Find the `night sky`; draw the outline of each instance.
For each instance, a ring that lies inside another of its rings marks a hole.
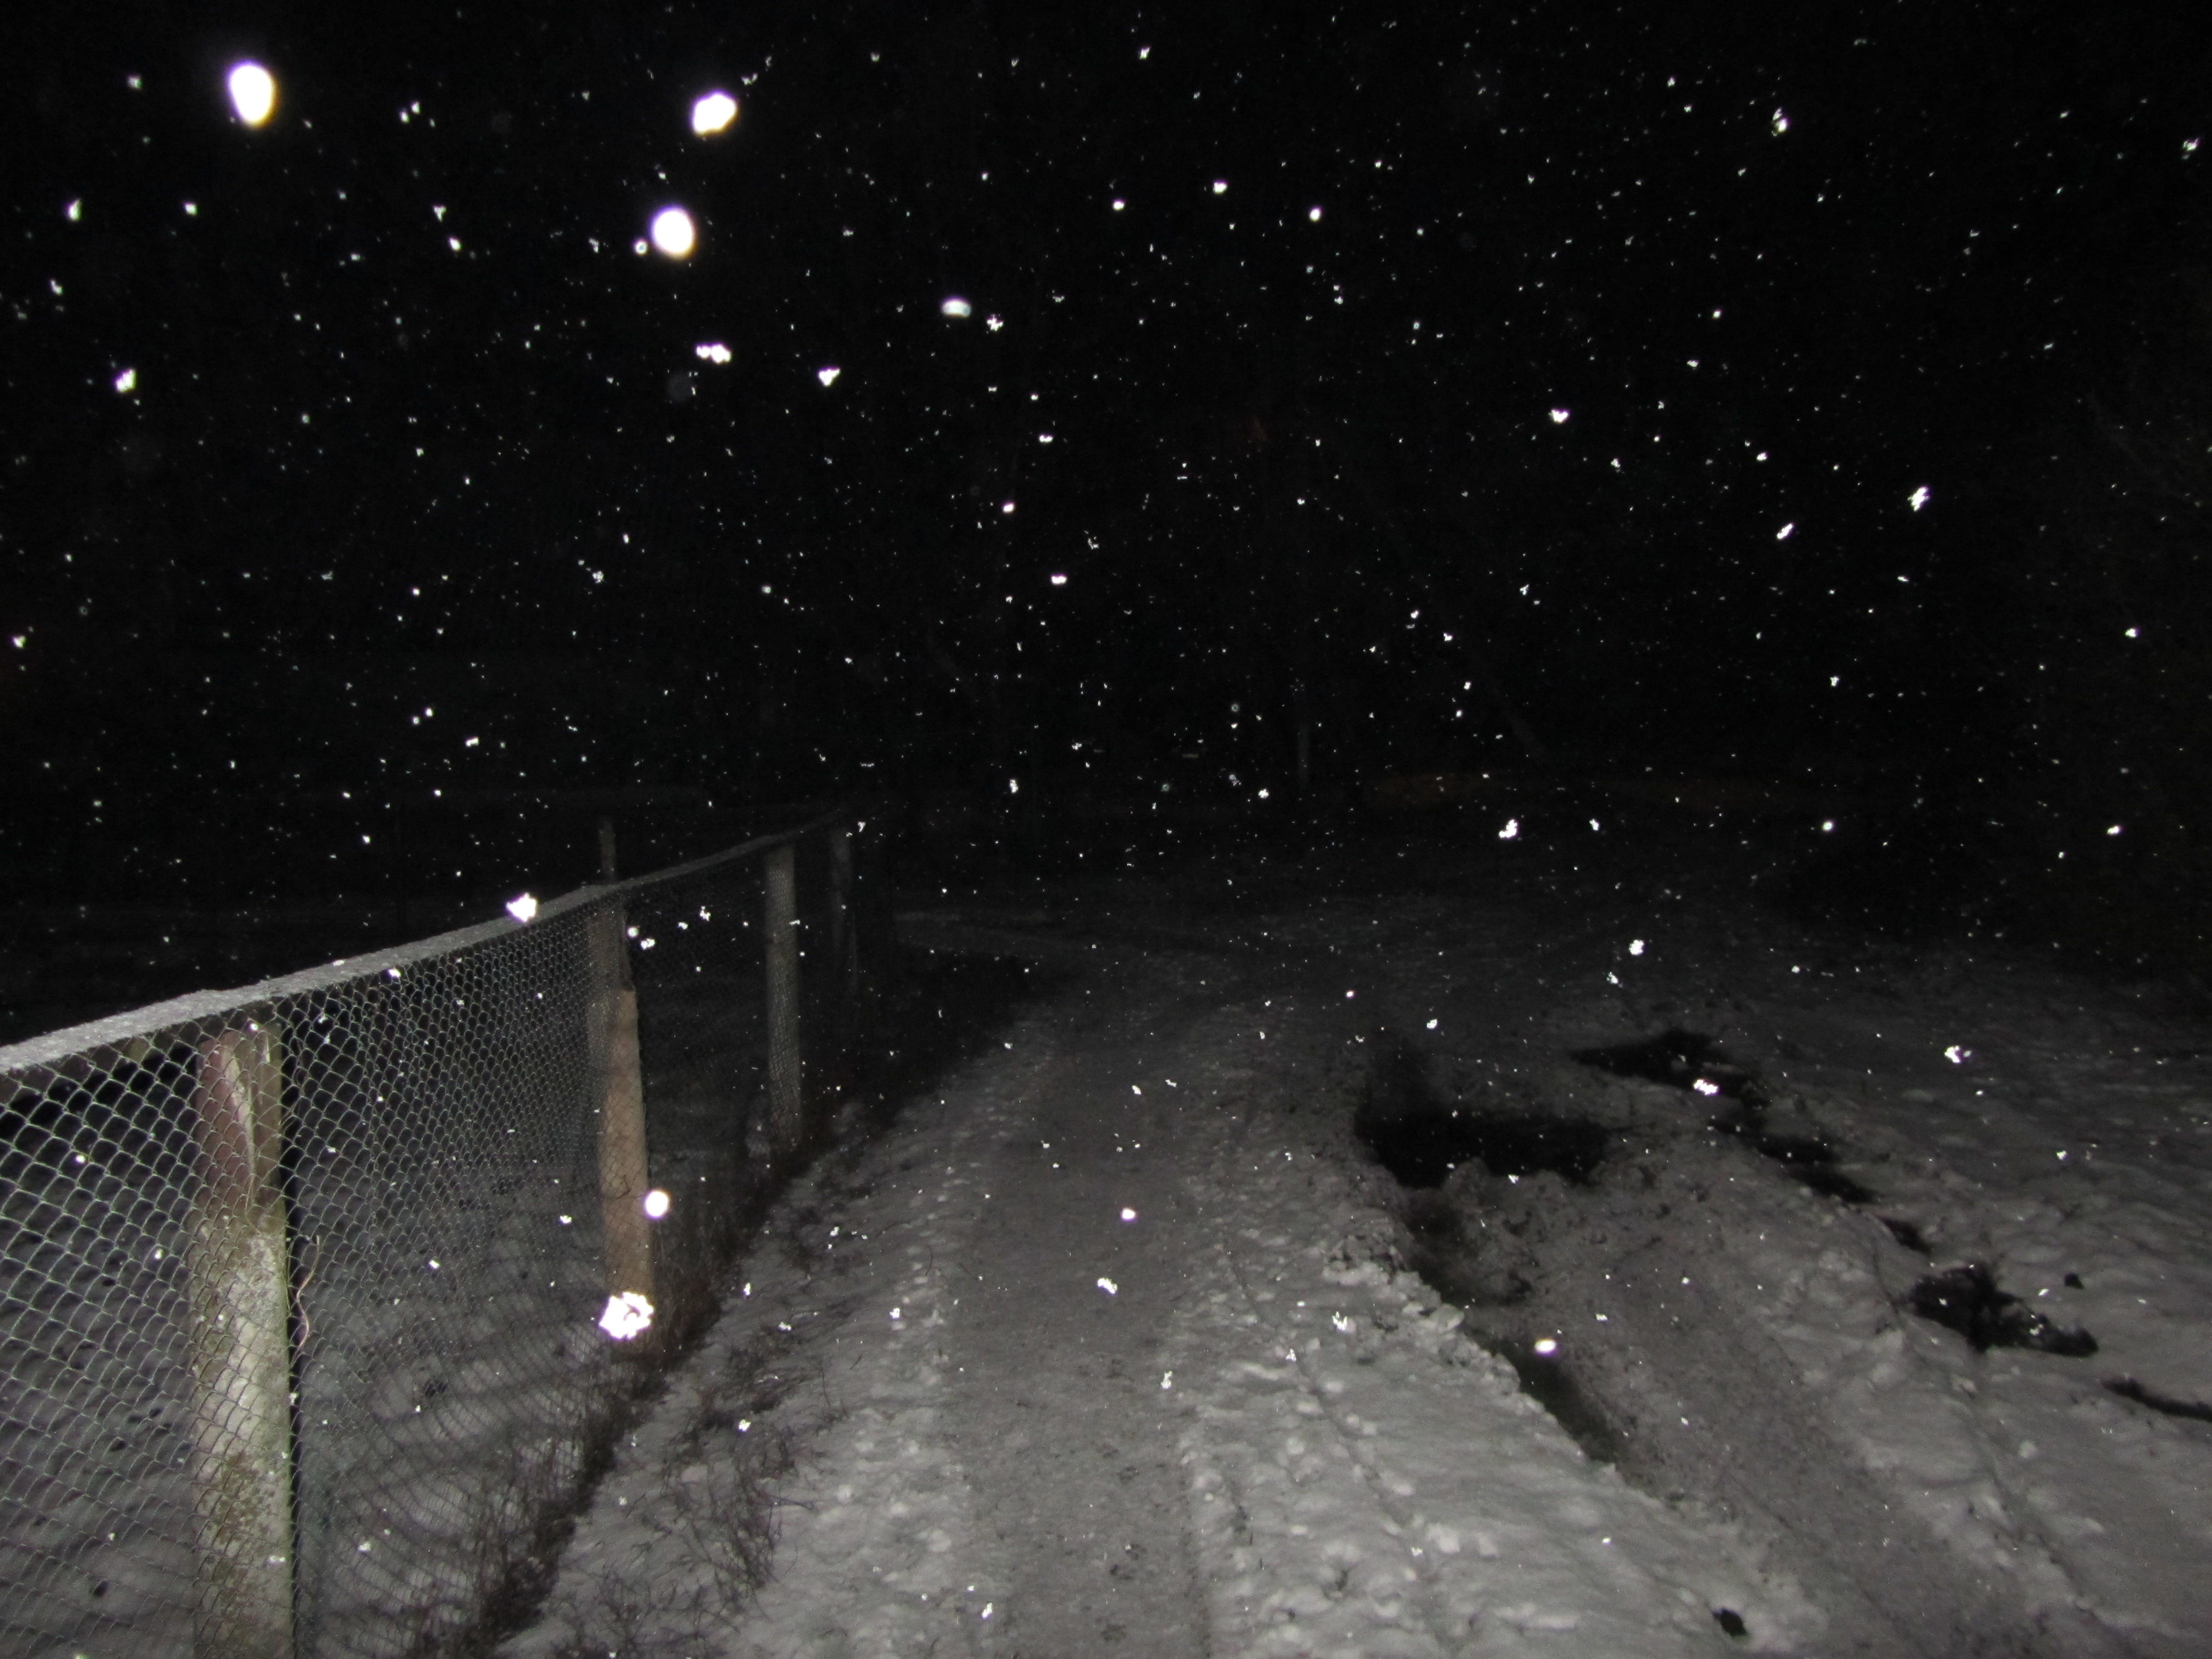
[[[1294,726],[1310,724],[1316,802],[1395,772],[1668,769],[1800,777],[1882,802],[1897,856],[2048,874],[2063,850],[2154,890],[2202,872],[2212,413],[2212,34],[2187,5],[1449,6],[899,4],[723,7],[678,4],[211,9],[42,4],[14,40],[0,287],[0,712],[9,745],[3,853],[27,882],[75,896],[259,882],[271,894],[363,881],[405,817],[403,880],[497,885],[510,874],[458,815],[516,792],[658,788],[669,802],[798,800],[863,787],[1060,799],[1158,784],[1254,803],[1294,792]],[[226,77],[243,60],[268,68],[278,102],[258,128],[235,115]],[[653,216],[678,205],[697,227],[687,258],[650,247]],[[719,134],[693,132],[694,101],[721,90],[740,111]]]

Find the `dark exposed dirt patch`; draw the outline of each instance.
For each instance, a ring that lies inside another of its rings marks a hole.
[[[1542,1352],[1537,1342],[1524,1339],[1486,1339],[1479,1331],[1474,1337],[1483,1347],[1511,1364],[1524,1391],[1546,1409],[1592,1461],[1617,1466],[1628,1445],[1626,1438],[1556,1352]]]
[[[2186,1401],[2166,1395],[2148,1388],[2131,1377],[2107,1379],[2103,1387],[2115,1395],[2166,1415],[2187,1420],[2212,1423],[2212,1406],[2200,1401]]]
[[[1923,1278],[1913,1288],[1907,1301],[1915,1313],[1960,1333],[1980,1352],[1993,1347],[2019,1347],[2074,1358],[2096,1353],[2099,1344],[2086,1329],[2063,1329],[2000,1288],[1988,1266],[1971,1263]]]
[[[1879,1195],[1837,1166],[1836,1152],[1831,1144],[1816,1137],[1770,1133],[1753,1121],[1741,1125],[1724,1124],[1762,1155],[1780,1164],[1791,1176],[1814,1191],[1858,1207],[1874,1202]]]
[[[1371,1120],[1358,1124],[1358,1133],[1401,1184],[1414,1190],[1439,1187],[1458,1166],[1476,1159],[1498,1176],[1523,1176],[1547,1170],[1577,1185],[1586,1185],[1604,1156],[1611,1135],[1603,1127],[1581,1121],[1532,1115],[1499,1116],[1449,1107],[1437,1114]]]
[[[1407,1193],[1407,1220],[1413,1240],[1408,1265],[1445,1300],[1464,1310],[1510,1307],[1524,1300],[1534,1288],[1515,1261],[1492,1259],[1475,1249],[1458,1206],[1440,1188],[1413,1188]]]
[[[1899,1244],[1926,1258],[1933,1257],[1933,1249],[1917,1225],[1910,1220],[1888,1217],[1880,1217],[1880,1221]]]
[[[1477,1344],[1512,1367],[1524,1392],[1543,1407],[1592,1461],[1619,1466],[1628,1446],[1627,1439],[1559,1353],[1557,1340],[1530,1337],[1510,1315],[1499,1316],[1531,1295],[1534,1286],[1512,1268],[1486,1261],[1469,1238],[1459,1209],[1443,1191],[1418,1188],[1409,1193],[1407,1221],[1413,1238],[1409,1264],[1445,1300],[1473,1316],[1464,1330]]]
[[[1676,1027],[1643,1042],[1577,1050],[1571,1054],[1574,1060],[1612,1073],[1756,1104],[1764,1104],[1767,1097],[1754,1073],[1727,1058],[1711,1037]]]
[[[1559,1353],[1556,1341],[1535,1339],[1495,1322],[1495,1313],[1522,1301],[1534,1288],[1509,1260],[1477,1246],[1458,1201],[1441,1188],[1456,1169],[1475,1164],[1499,1183],[1547,1174],[1577,1187],[1589,1186],[1613,1139],[1604,1126],[1584,1121],[1527,1111],[1499,1113],[1452,1102],[1433,1089],[1427,1057],[1410,1042],[1400,1041],[1378,1047],[1354,1124],[1356,1133],[1407,1191],[1406,1215],[1413,1245],[1409,1265],[1448,1302],[1480,1316],[1465,1328],[1477,1343],[1512,1366],[1522,1386],[1594,1462],[1618,1465],[1626,1448],[1626,1437]]]
[[[1713,1127],[1739,1138],[1810,1189],[1856,1206],[1872,1203],[1879,1195],[1839,1168],[1835,1147],[1820,1136],[1778,1132],[1769,1127],[1768,1115],[1774,1098],[1755,1073],[1729,1058],[1709,1036],[1675,1027],[1643,1042],[1572,1051],[1573,1060],[1620,1075],[1656,1082],[1734,1103]]]
[[[1431,1084],[1426,1057],[1410,1043],[1401,1042],[1380,1048],[1354,1122],[1355,1132],[1404,1187],[1418,1190],[1438,1187],[1461,1165],[1478,1159],[1496,1176],[1516,1176],[1550,1171],[1577,1185],[1587,1185],[1605,1155],[1612,1136],[1603,1126],[1586,1121],[1534,1112],[1497,1112],[1443,1099]]]

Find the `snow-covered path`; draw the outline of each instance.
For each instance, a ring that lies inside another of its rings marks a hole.
[[[981,1208],[969,1249],[974,1280],[946,1334],[961,1381],[951,1423],[979,1500],[979,1517],[1008,1575],[1006,1630],[1022,1651],[1077,1653],[1114,1643],[1170,1659],[1206,1651],[1197,1572],[1178,1514],[1182,1481],[1163,1421],[1162,1378],[1169,1322],[1183,1293],[1194,1222],[1176,1181],[1205,1097],[1206,1022],[1154,988],[1152,995],[1109,999],[1103,1017],[1025,1022],[1013,1052],[1035,1045],[1043,1056],[992,1123],[991,1198]]]
[[[1571,931],[1526,894],[1477,915],[1419,900],[1296,907],[1200,931],[1173,915],[1015,929],[944,915],[909,919],[916,943],[1028,957],[1059,980],[878,1139],[832,1157],[792,1190],[720,1325],[626,1452],[570,1547],[546,1621],[503,1650],[514,1656],[1152,1655],[2187,1654],[2212,1626],[2196,1564],[2212,1539],[2212,1449],[2199,1424],[2123,1404],[2075,1360],[1968,1345],[1903,1309],[1925,1263],[1892,1236],[1900,1221],[2017,1274],[2082,1266],[2100,1329],[2171,1388],[2206,1353],[2198,1166],[2151,1158],[2133,1182],[2105,1125],[2103,1188],[2038,1198],[2053,1111],[2030,1084],[2094,1068],[2051,1034],[2017,1078],[2002,1075],[2003,1000],[1895,1008],[1808,979],[1765,945],[1579,908]],[[1420,1036],[1470,1107],[1546,1101],[1605,1125],[1613,1151],[1584,1185],[1540,1174],[1516,1187],[1472,1163],[1443,1189],[1455,1218],[1501,1230],[1466,1246],[1475,1273],[1516,1278],[1512,1294],[1453,1307],[1410,1270],[1420,1206],[1351,1143],[1351,1114],[1373,1091],[1385,1031]],[[1705,1025],[1794,1088],[1792,1110],[1882,1191],[1879,1206],[1838,1203],[1709,1127],[1695,1096],[1574,1066],[1566,1051],[1671,1018],[1696,990]],[[1498,1355],[1557,1352],[1617,1442],[1595,1461]],[[2166,1123],[2202,1097],[2120,1066],[2106,1091]],[[758,1504],[775,1505],[776,1546],[767,1573],[731,1542]],[[2169,1246],[2151,1304],[2146,1242]]]
[[[610,1601],[679,1650],[781,1656],[919,1652],[1364,1655],[1504,1653],[1573,1630],[1579,1654],[1711,1651],[1716,1607],[1738,1612],[1768,1646],[1810,1626],[1811,1612],[1728,1529],[1675,1516],[1589,1461],[1413,1276],[1377,1264],[1388,1247],[1384,1216],[1339,1164],[1262,1127],[1289,1088],[1342,1086],[1317,1070],[1346,1039],[1284,999],[1212,1000],[1224,965],[1192,957],[1152,967],[1121,954],[1003,1033],[1000,1049],[957,1078],[823,1192],[810,1182],[789,1206],[819,1258],[755,1262],[745,1295],[686,1376],[758,1352],[762,1332],[788,1325],[804,1398],[782,1404],[817,1424],[799,1468],[776,1488],[781,1521],[773,1577],[740,1620],[726,1620],[689,1540],[711,1451],[682,1431],[696,1381],[641,1436],[572,1548],[564,1581],[569,1613],[508,1650],[550,1653]]]

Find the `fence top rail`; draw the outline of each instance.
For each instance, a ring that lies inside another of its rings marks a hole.
[[[531,923],[504,916],[430,938],[274,977],[240,988],[198,991],[0,1047],[0,1077],[45,1068],[90,1050],[114,1048],[179,1025],[257,1008],[284,997],[336,988],[511,935],[562,915],[603,901],[686,878],[791,844],[853,815],[852,809],[840,805],[805,822],[689,862],[613,882],[588,884],[540,903]]]

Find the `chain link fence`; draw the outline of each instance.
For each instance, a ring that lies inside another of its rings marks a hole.
[[[231,992],[194,995],[0,1050],[0,1650],[45,1659],[271,1659],[476,1652],[535,1597],[552,1554],[655,1370],[714,1318],[718,1283],[772,1184],[800,1160],[876,1059],[860,1041],[891,958],[888,903],[868,873],[869,826],[842,811],[685,866],[574,892],[534,913]]]

